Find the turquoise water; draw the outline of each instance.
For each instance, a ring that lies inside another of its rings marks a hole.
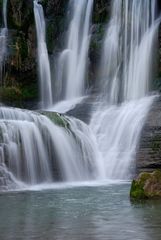
[[[128,196],[130,184],[113,184],[115,185],[101,186],[88,186],[54,189],[39,191],[10,192],[2,193],[0,195],[0,240],[28,240],[32,239],[47,240],[118,240],[161,240],[161,201],[152,201],[140,203],[131,203]]]

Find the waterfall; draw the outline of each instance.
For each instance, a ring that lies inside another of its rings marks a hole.
[[[113,0],[112,5],[112,11],[110,21],[107,27],[100,61],[99,78],[99,103],[94,106],[89,126],[77,119],[53,113],[57,120],[51,117],[52,121],[44,115],[30,111],[4,107],[0,107],[0,183],[5,187],[15,188],[20,186],[44,183],[52,183],[56,181],[77,181],[94,180],[110,178],[119,179],[128,179],[133,172],[135,167],[134,161],[141,133],[146,117],[155,96],[150,96],[150,84],[153,79],[153,68],[152,57],[155,52],[155,43],[160,20],[156,15],[156,0]],[[70,12],[71,16],[67,36],[67,43],[58,60],[58,76],[54,88],[56,101],[65,99],[68,105],[76,98],[85,95],[85,83],[88,60],[88,53],[90,41],[90,23],[93,4],[93,0],[70,0]],[[52,104],[52,93],[50,67],[45,37],[46,33],[43,9],[38,0],[34,0],[34,11],[37,33],[38,57],[40,81],[41,102],[44,109]],[[6,9],[4,4],[4,29],[7,28]]]
[[[143,128],[146,117],[153,101],[154,97],[148,97],[137,100],[123,103],[119,106],[115,105],[105,106],[101,105],[97,111],[93,115],[91,121],[90,126],[94,133],[97,138],[98,148],[102,155],[102,159],[106,178],[111,179],[130,179],[135,172],[135,162],[134,162],[142,128]]]
[[[7,38],[8,34],[7,23],[7,0],[3,0],[3,10],[2,8],[3,25],[1,29],[0,30],[0,83],[2,87],[3,85],[4,87],[5,83],[3,80],[3,69],[5,60],[7,53]]]
[[[67,100],[80,97],[85,93],[85,85],[86,73],[88,61],[88,54],[90,39],[90,23],[93,4],[93,0],[83,0],[79,1],[75,0],[70,0],[69,6],[70,6],[69,10],[71,15],[71,18],[67,35],[67,44],[65,48],[60,55],[58,61],[57,73],[57,77],[55,87],[55,96],[57,101],[64,99]]]
[[[46,117],[42,115],[25,110],[2,107],[0,109],[0,179],[2,175],[5,183],[11,181],[13,187],[13,183],[19,182],[31,185],[41,183],[51,183],[55,181],[79,181],[96,179],[102,177],[104,170],[98,162],[99,158],[99,152],[97,149],[95,138],[88,126],[82,122],[73,118],[67,118],[63,120],[68,123],[66,127],[57,126]]]
[[[152,58],[155,46],[154,46],[157,35],[157,31],[159,22],[156,18],[156,1],[146,0],[148,1],[139,1],[119,0],[113,2],[111,19],[107,29],[102,51],[102,56],[100,68],[101,90],[108,101],[108,102],[115,103],[122,101],[136,99],[143,97],[149,92],[153,69],[153,65]]]
[[[40,82],[40,93],[41,103],[41,107],[44,108],[51,106],[52,102],[52,94],[51,79],[51,75],[50,66],[47,48],[46,43],[46,31],[45,20],[42,6],[39,4],[37,0],[35,0],[34,3],[34,14],[35,18],[37,35],[38,55],[39,74]]]
[[[148,97],[150,90],[150,84],[153,79],[153,66],[152,57],[155,51],[158,27],[160,20],[156,16],[156,1],[144,0],[140,1],[132,0],[114,0],[112,4],[112,12],[110,21],[108,25],[102,51],[102,55],[99,73],[100,83],[100,96],[101,102],[94,113],[92,117],[90,125],[95,133],[106,171],[106,177],[111,178],[126,178],[130,176],[135,166],[134,162],[142,128],[151,105],[153,101],[154,97]]]

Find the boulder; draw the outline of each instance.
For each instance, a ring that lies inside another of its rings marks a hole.
[[[142,199],[148,199],[161,198],[161,171],[159,170],[155,170],[155,171],[151,173],[145,172],[140,173],[140,175],[136,178],[138,179],[133,180],[132,183],[131,187],[130,194],[131,199],[141,200]]]

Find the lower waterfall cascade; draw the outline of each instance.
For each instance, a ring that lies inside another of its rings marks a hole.
[[[41,110],[34,111],[8,107],[1,105],[0,110],[0,190],[14,189],[41,184],[51,184],[57,182],[75,182],[107,180],[126,180],[131,178],[135,171],[135,158],[144,123],[155,97],[151,90],[151,86],[155,76],[155,68],[152,57],[155,53],[159,26],[161,19],[157,13],[157,0],[113,0],[111,4],[111,15],[109,21],[104,30],[104,35],[97,74],[96,87],[90,96],[92,100],[90,120],[86,123],[68,114],[73,106],[73,100],[78,99],[74,105],[88,104],[88,98],[84,97],[87,91],[86,82],[89,74],[88,70],[92,23],[93,0],[69,0],[70,20],[67,26],[65,47],[59,55],[56,68],[56,80],[51,73],[51,60],[47,48],[45,16],[42,1],[34,0],[33,5],[36,29],[37,43],[37,62],[39,69],[41,104]],[[7,0],[3,0],[4,26],[0,32],[0,72],[2,76],[3,61],[6,55],[7,31]],[[67,115],[53,112],[49,109],[56,100],[59,113],[59,104],[63,99],[66,110],[61,111]]]
[[[15,182],[15,178],[18,182],[23,182],[31,185],[45,182],[50,184],[54,181],[79,181],[102,178],[104,173],[103,167],[99,163],[99,154],[94,136],[86,124],[77,119],[67,118],[64,120],[70,125],[61,127],[56,125],[45,116],[24,110],[1,107],[0,112],[0,135],[1,143],[0,148],[1,170],[1,179],[4,183],[8,181]],[[13,183],[11,185],[12,188]]]

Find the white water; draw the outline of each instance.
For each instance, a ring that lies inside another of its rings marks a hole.
[[[46,31],[45,20],[42,6],[39,4],[37,0],[35,0],[34,3],[34,14],[35,18],[37,35],[38,55],[39,74],[40,82],[40,95],[41,107],[44,108],[51,106],[52,102],[52,94],[51,79],[51,75],[50,66],[47,48],[46,43]]]
[[[134,171],[134,162],[142,128],[151,105],[153,101],[154,97],[145,97],[150,92],[150,84],[153,79],[153,64],[154,54],[156,47],[157,32],[160,19],[156,21],[156,1],[144,0],[140,1],[132,0],[113,0],[112,13],[110,22],[107,27],[107,30],[102,51],[102,56],[99,74],[100,78],[100,96],[101,102],[92,117],[90,125],[95,133],[106,171],[106,178],[127,179]]]
[[[66,128],[58,126],[53,123],[46,117],[32,112],[15,109],[4,108],[0,108],[0,181],[12,188],[21,184],[36,185],[41,183],[49,185],[53,182],[61,180],[69,182],[94,180],[103,179],[127,179],[133,171],[135,166],[134,162],[142,128],[151,105],[153,101],[153,97],[147,97],[150,89],[150,82],[153,78],[152,72],[153,72],[151,60],[155,49],[155,40],[157,36],[157,29],[159,22],[155,16],[155,1],[115,0],[113,2],[111,19],[107,29],[103,48],[99,74],[100,80],[100,95],[101,103],[96,107],[90,123],[90,127],[80,121],[73,118],[67,118],[63,119],[69,123]],[[90,36],[89,32],[91,11],[93,2],[92,0],[80,1],[73,0],[73,17],[70,24],[67,47],[59,58],[61,67],[59,71],[62,75],[59,88],[60,92],[66,101],[59,105],[58,108],[71,108],[75,102],[73,98],[81,96],[84,92],[85,73],[87,64],[87,58]],[[52,94],[47,94],[47,90],[51,91],[51,82],[48,82],[50,74],[50,68],[45,40],[45,26],[44,17],[41,5],[34,1],[34,11],[37,28],[39,67],[41,76],[46,76],[41,83],[42,95],[42,102],[44,107],[49,106],[52,102]],[[67,74],[66,82],[63,77]],[[79,34],[81,31],[81,39]]]
[[[74,98],[76,99],[64,100],[59,102],[55,104],[50,108],[49,107],[48,111],[52,111],[61,113],[65,113],[75,108],[77,104],[79,104],[88,97],[86,96],[87,97],[83,96],[85,97]]]
[[[102,51],[102,56],[100,68],[100,78],[102,79],[101,90],[108,102],[115,103],[121,100],[121,101],[137,99],[146,96],[150,89],[150,85],[153,75],[153,61],[155,46],[157,43],[157,33],[159,22],[156,18],[156,1],[145,0],[141,1],[118,0],[113,2],[111,19],[109,25],[108,25],[106,34]],[[122,13],[124,7],[124,15]]]
[[[7,176],[3,176],[4,181],[8,181],[8,176],[13,175],[13,176],[10,180],[16,179],[17,182],[22,182],[31,185],[43,183],[51,183],[56,180],[71,181],[81,181],[102,178],[104,170],[102,166],[98,162],[99,159],[96,142],[94,137],[87,125],[78,120],[70,118],[63,120],[69,122],[70,126],[70,130],[66,127],[59,127],[52,122],[45,116],[28,111],[22,111],[24,110],[1,107],[0,112],[0,165],[5,172],[9,172]],[[1,170],[0,175],[2,175]]]
[[[153,101],[154,97],[147,97],[137,100],[123,103],[117,107],[117,105],[105,106],[102,105],[100,109],[95,112],[92,118],[90,125],[91,129],[93,129],[94,133],[97,138],[98,147],[102,155],[103,164],[106,174],[106,178],[111,179],[130,179],[135,172],[135,161],[136,153],[141,132],[143,126],[148,112]]]
[[[5,81],[3,79],[3,69],[5,61],[7,54],[7,39],[8,35],[7,22],[7,0],[3,0],[3,9],[2,13],[3,19],[3,24],[1,29],[0,30],[0,82],[1,86],[4,86],[5,85]]]
[[[57,73],[57,77],[55,87],[55,92],[56,100],[69,100],[75,98],[81,97],[85,92],[85,87],[86,73],[88,62],[88,54],[90,39],[90,23],[93,4],[93,0],[83,0],[79,1],[75,0],[70,0],[70,10],[71,18],[68,31],[67,38],[67,45],[60,55],[58,61]]]

